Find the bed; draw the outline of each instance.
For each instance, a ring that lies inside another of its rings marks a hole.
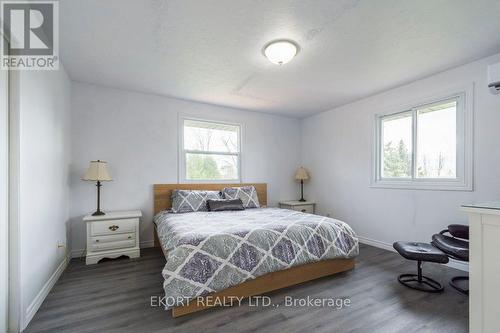
[[[322,277],[346,271],[354,268],[354,258],[358,253],[358,241],[353,231],[346,223],[329,218],[290,210],[275,208],[267,208],[267,184],[243,184],[154,184],[155,239],[154,245],[162,249],[167,261],[163,271],[165,294],[178,301],[167,306],[172,309],[172,316],[177,317],[202,310],[209,307],[220,305],[221,302],[205,301],[217,299],[222,301],[258,295]],[[221,190],[225,187],[255,186],[261,207],[238,211],[208,212],[196,212],[173,214],[167,211],[171,206],[171,195],[173,190]]]

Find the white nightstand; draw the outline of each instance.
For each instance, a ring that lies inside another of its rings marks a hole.
[[[315,202],[306,201],[300,202],[302,201],[283,201],[279,203],[280,207],[281,208],[294,210],[306,213],[314,214],[315,212]]]
[[[122,211],[108,212],[104,215],[97,216],[87,215],[83,219],[87,224],[87,244],[86,265],[95,264],[104,258],[115,258],[124,255],[130,258],[136,258],[140,256],[139,239],[139,224],[142,212],[138,210],[133,211]]]

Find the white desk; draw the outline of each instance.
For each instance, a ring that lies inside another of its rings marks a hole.
[[[500,332],[500,220],[500,202],[495,203],[491,203],[467,205],[462,206],[462,211],[467,212],[469,216],[469,252],[469,332],[474,333],[495,333]]]

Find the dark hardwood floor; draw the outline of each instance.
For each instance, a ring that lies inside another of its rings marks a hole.
[[[102,262],[97,265],[86,266],[83,259],[72,260],[28,327],[25,333],[44,332],[199,332],[379,332],[383,333],[402,332],[468,332],[468,298],[448,286],[448,279],[462,272],[436,264],[424,264],[424,273],[438,280],[446,286],[443,294],[429,294],[405,288],[397,282],[396,277],[403,272],[415,272],[416,262],[410,262],[391,252],[361,244],[355,270],[270,293],[272,302],[280,307],[250,307],[246,301],[242,306],[212,309],[175,319],[171,318],[170,313],[159,307],[150,307],[150,296],[161,296],[163,292],[161,271],[164,264],[164,258],[160,249],[143,249],[141,258],[133,260],[124,259]],[[313,298],[348,297],[351,301],[351,306],[338,310],[327,307],[284,307],[285,296],[291,296],[295,299],[309,297]]]

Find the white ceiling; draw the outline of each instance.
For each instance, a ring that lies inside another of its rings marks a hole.
[[[363,0],[270,1],[266,0],[65,0],[60,2],[60,49],[63,63],[74,80],[251,110],[302,117],[332,108],[500,51],[500,0]],[[270,63],[262,54],[262,47],[272,39],[291,38],[302,47],[296,58],[282,67]]]

